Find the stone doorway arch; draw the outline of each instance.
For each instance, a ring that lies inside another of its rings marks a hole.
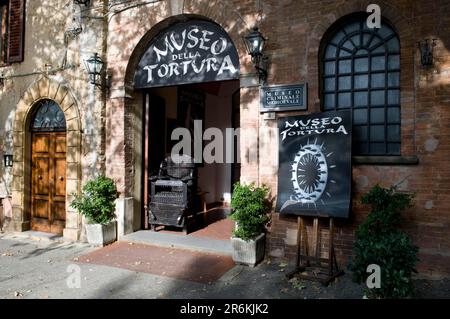
[[[80,117],[76,101],[67,87],[44,76],[31,85],[20,100],[17,106],[13,128],[13,166],[12,199],[13,217],[9,228],[14,231],[25,231],[30,229],[30,170],[31,136],[29,128],[29,123],[32,117],[36,102],[43,99],[49,99],[55,101],[61,108],[66,119],[67,133],[67,142],[66,198],[66,223],[63,233],[64,238],[75,241],[79,239],[81,231],[81,218],[77,212],[69,206],[73,198],[70,194],[79,192],[81,177],[81,130]]]

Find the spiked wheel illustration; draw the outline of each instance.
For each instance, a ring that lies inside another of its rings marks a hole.
[[[320,199],[324,192],[328,181],[328,170],[329,168],[326,157],[331,155],[331,153],[326,156],[323,152],[323,145],[317,145],[317,139],[314,143],[309,143],[309,140],[306,145],[302,146],[296,155],[292,167],[292,179],[295,195],[295,200],[304,204],[311,204],[316,205],[316,201]],[[334,168],[336,166],[330,166],[330,168]]]

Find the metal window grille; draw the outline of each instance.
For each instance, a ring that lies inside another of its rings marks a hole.
[[[31,123],[31,131],[66,131],[66,124],[65,117],[63,112],[57,103],[52,100],[44,99],[37,102],[36,109],[33,119]]]
[[[391,27],[384,23],[381,24],[381,28],[367,28],[366,18],[357,18],[349,21],[341,27],[333,31],[322,51],[321,58],[321,104],[322,110],[329,110],[352,109],[353,127],[353,154],[358,155],[400,155],[401,135],[400,100],[400,42],[397,34]]]

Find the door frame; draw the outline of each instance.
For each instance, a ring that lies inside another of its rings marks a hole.
[[[66,85],[42,76],[31,85],[17,104],[13,126],[13,179],[11,188],[12,194],[13,218],[8,227],[9,230],[22,232],[30,229],[31,206],[30,197],[30,169],[31,137],[29,126],[36,103],[42,99],[50,99],[56,102],[61,108],[65,116],[67,137],[66,150],[67,158],[66,181],[66,224],[62,234],[64,238],[71,241],[76,241],[80,239],[82,227],[82,219],[75,209],[71,208],[70,204],[74,197],[69,194],[80,192],[81,180],[81,121],[77,101],[70,90]]]

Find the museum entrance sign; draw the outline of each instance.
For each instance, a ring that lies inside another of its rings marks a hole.
[[[239,79],[239,58],[234,45],[226,32],[218,25],[209,21],[195,20],[188,21],[177,23],[163,31],[154,38],[138,64],[134,79],[135,88],[144,88],[216,81]]]

